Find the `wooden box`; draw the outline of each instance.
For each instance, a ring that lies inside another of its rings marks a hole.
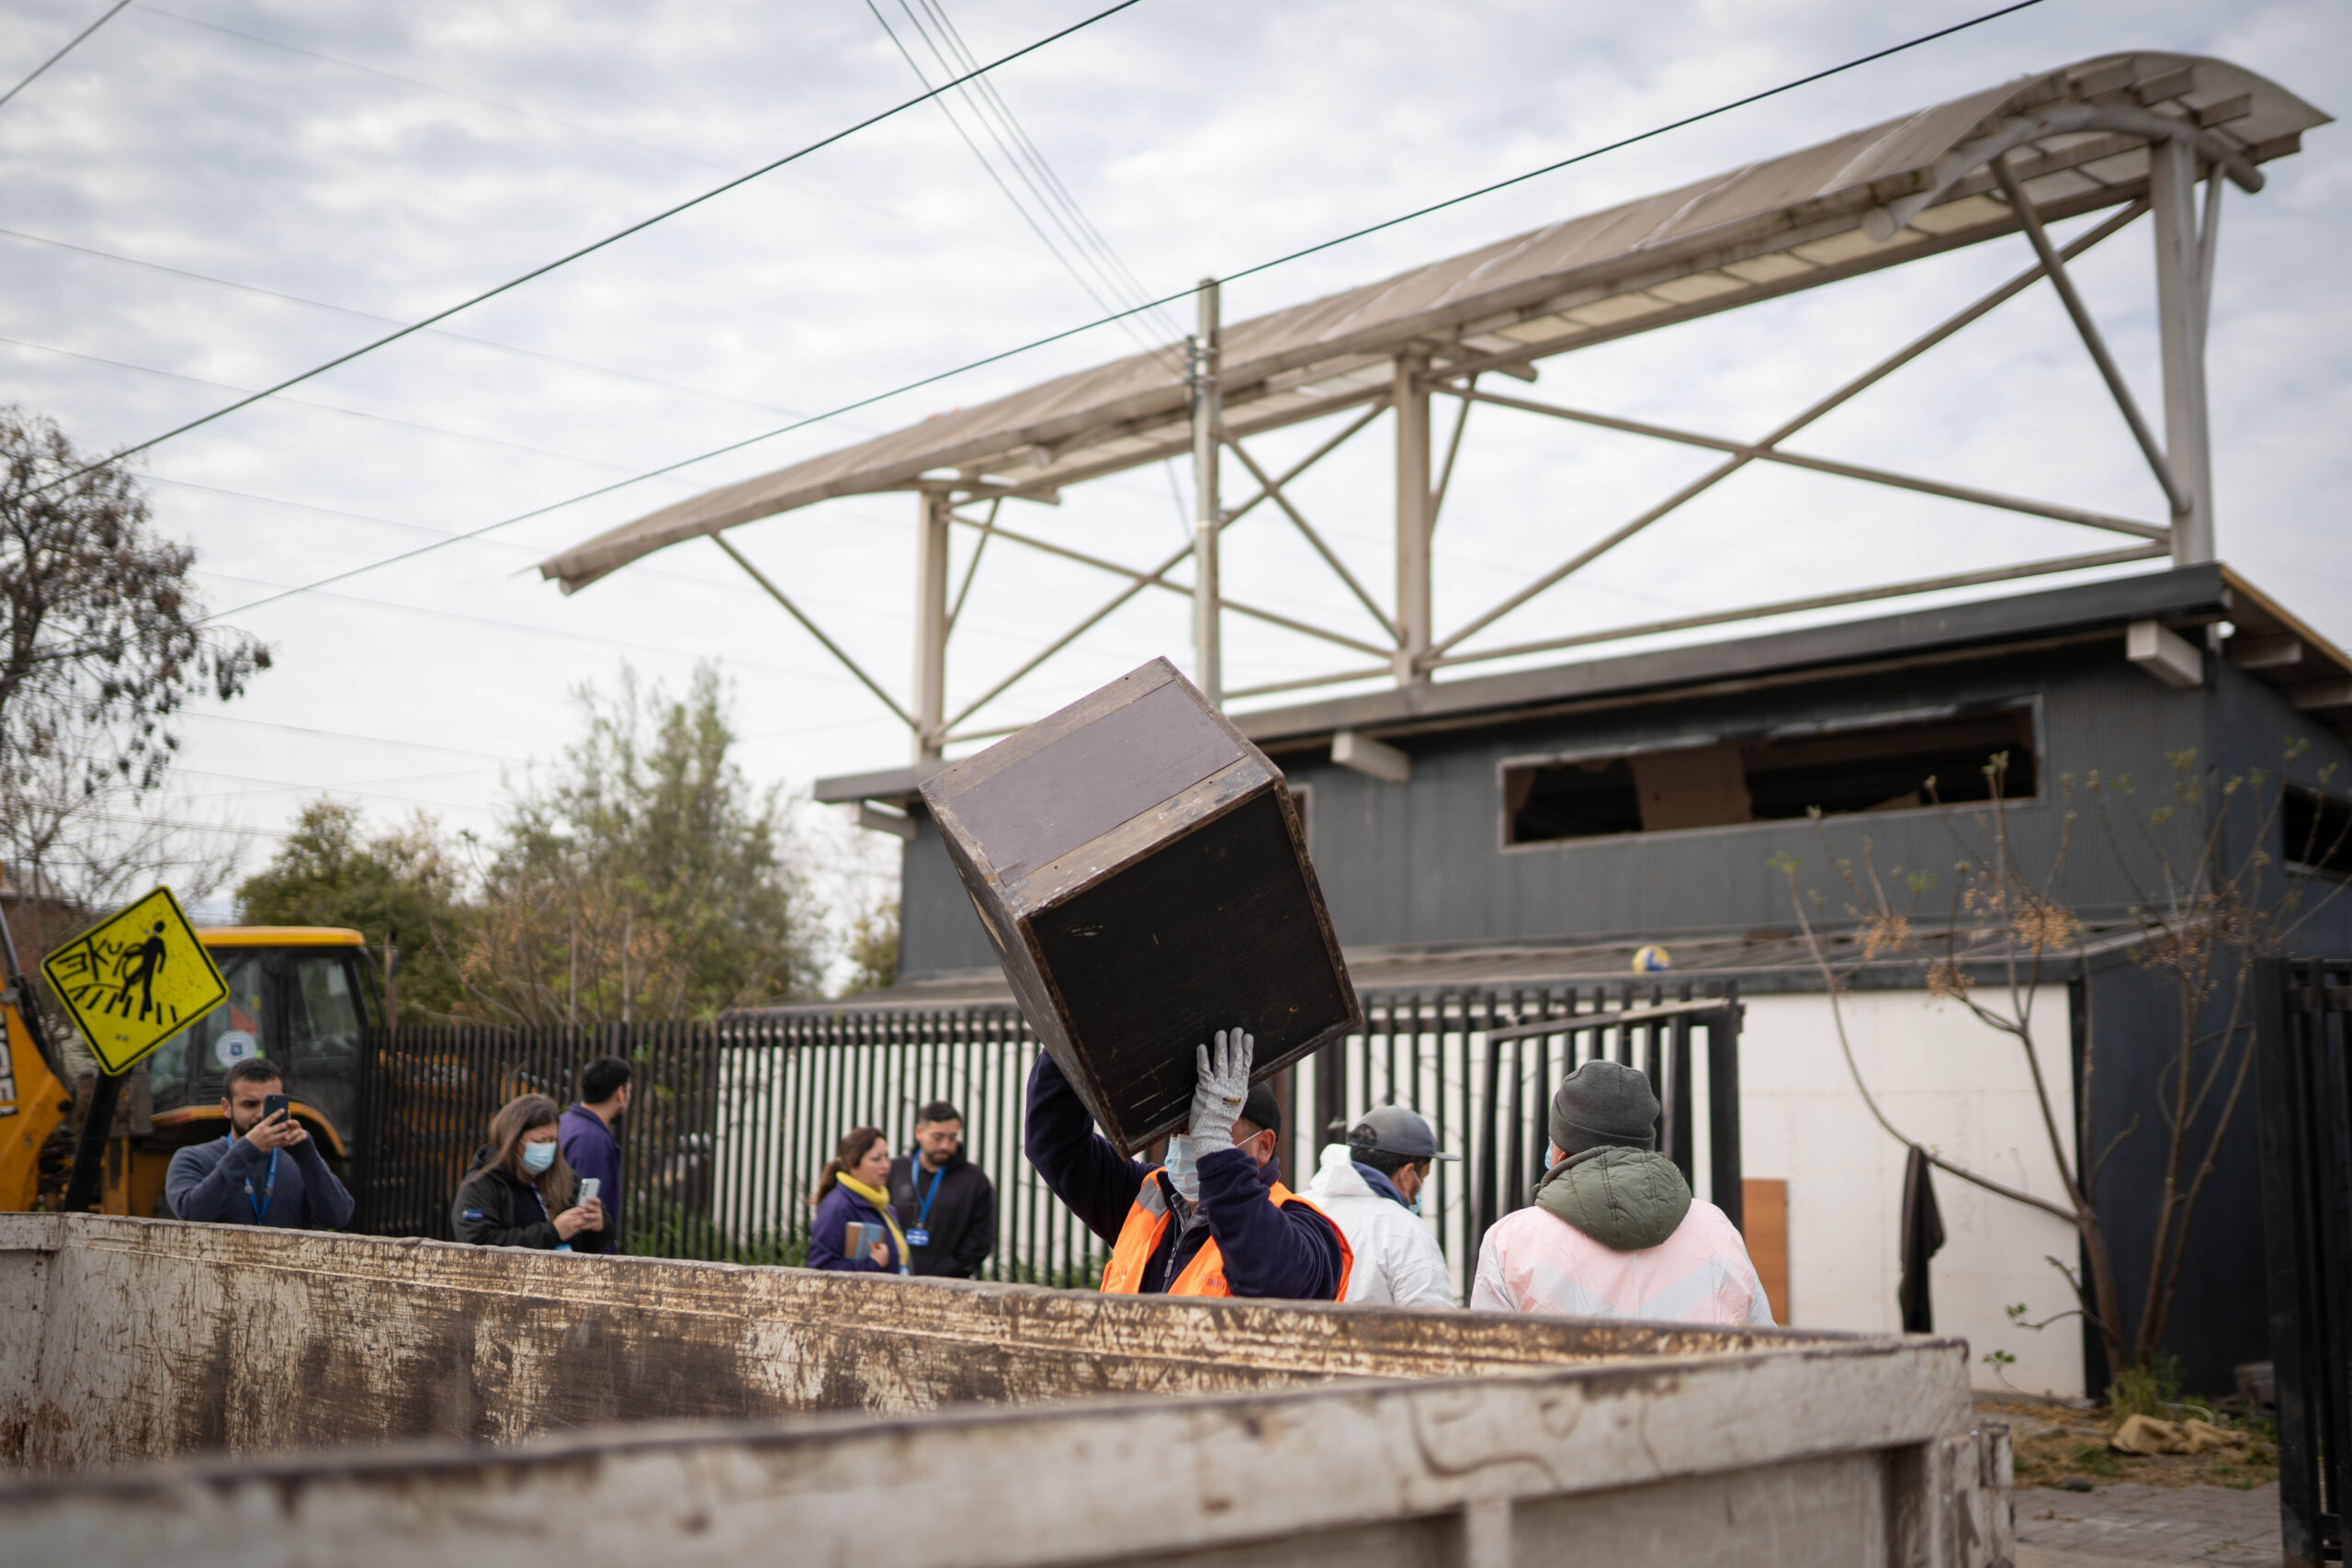
[[[1257,1037],[1252,1077],[1259,1079],[1362,1026],[1363,1018],[1305,846],[1298,813],[1278,769],[1162,658],[936,775],[922,791],[1026,1018],[1114,1144],[1130,1155],[1185,1122],[1196,1077],[1194,1047],[1238,1022]]]

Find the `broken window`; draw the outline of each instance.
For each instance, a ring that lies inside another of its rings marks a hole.
[[[1932,804],[1989,800],[1995,785],[1985,770],[1996,756],[2006,758],[1998,787],[2005,799],[2029,799],[2038,788],[2030,708],[2013,706],[1895,722],[1845,725],[1733,741],[1506,765],[1504,776],[1506,842],[1515,844],[1800,818],[1817,807],[1826,816],[1912,808]]]
[[[2309,791],[2290,787],[2285,792],[2280,816],[2284,857],[2291,866],[2342,877],[2352,877],[2352,806]]]

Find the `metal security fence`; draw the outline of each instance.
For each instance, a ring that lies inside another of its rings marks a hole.
[[[967,1154],[996,1184],[999,1239],[986,1278],[1063,1285],[1092,1284],[1108,1250],[1046,1190],[1020,1152],[1025,1082],[1038,1045],[1017,1010],[1006,1005],[931,1010],[798,1010],[708,1023],[614,1025],[572,1030],[403,1029],[368,1040],[356,1178],[360,1229],[385,1235],[449,1237],[450,1203],[497,1108],[514,1094],[539,1091],[568,1104],[579,1069],[599,1055],[625,1055],[637,1066],[631,1111],[618,1129],[624,1148],[623,1248],[633,1253],[752,1263],[797,1263],[805,1254],[812,1186],[843,1131],[876,1124],[903,1149],[918,1106],[946,1098],[965,1113]],[[1459,1164],[1441,1163],[1423,1201],[1465,1298],[1479,1241],[1493,1220],[1522,1204],[1545,1155],[1544,1114],[1553,1088],[1574,1064],[1603,1054],[1648,1072],[1665,1107],[1661,1143],[1694,1183],[1738,1219],[1737,1001],[1731,995],[1621,986],[1364,994],[1368,1029],[1302,1063],[1276,1083],[1287,1111],[1284,1164],[1294,1187],[1310,1180],[1321,1149],[1371,1106],[1399,1101],[1428,1115]]]
[[[1420,1201],[1453,1273],[1457,1301],[1466,1302],[1480,1243],[1492,1223],[1524,1205],[1546,1162],[1548,1102],[1561,1079],[1577,1065],[1601,1055],[1645,1071],[1662,1102],[1659,1148],[1676,1161],[1697,1193],[1720,1204],[1736,1224],[1741,1219],[1737,1047],[1742,1012],[1734,990],[1623,984],[1363,994],[1367,1031],[1317,1054],[1296,1069],[1285,1162],[1302,1188],[1314,1172],[1322,1147],[1374,1105],[1408,1104],[1431,1122],[1442,1151],[1461,1157],[1436,1165]]]
[[[2352,1503],[2352,963],[2267,962],[2258,981],[2256,1043],[2272,1354],[2276,1386],[2284,1559],[2293,1567],[2345,1560],[2346,1503]]]
[[[966,1153],[996,1184],[999,1243],[986,1277],[1064,1285],[1099,1274],[1101,1246],[1046,1192],[1020,1154],[1021,1103],[1036,1044],[1016,1010],[997,1006],[944,1010],[800,1012],[711,1023],[618,1025],[530,1031],[458,1029],[400,1030],[369,1040],[358,1180],[358,1228],[376,1234],[450,1238],[450,1203],[497,1108],[517,1093],[541,1092],[568,1104],[580,1069],[598,1055],[622,1055],[635,1066],[631,1108],[616,1130],[623,1146],[622,1248],[630,1253],[749,1263],[798,1263],[805,1255],[813,1185],[842,1133],[860,1124],[878,1125],[902,1149],[917,1106],[934,1099],[953,1100],[966,1116]]]

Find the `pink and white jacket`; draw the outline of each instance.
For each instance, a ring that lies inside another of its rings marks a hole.
[[[1686,1214],[1666,1241],[1634,1252],[1612,1249],[1542,1206],[1529,1206],[1506,1216],[1489,1229],[1483,1242],[1469,1304],[1473,1309],[1688,1323],[1715,1326],[1772,1325],[1769,1301],[1737,1230],[1716,1205],[1693,1199]]]

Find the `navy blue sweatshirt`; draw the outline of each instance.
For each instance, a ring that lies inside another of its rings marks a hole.
[[[184,1221],[261,1225],[272,1228],[334,1230],[350,1223],[355,1201],[324,1163],[315,1136],[277,1151],[274,1189],[270,1183],[271,1156],[242,1137],[224,1137],[176,1150],[165,1172],[165,1199],[174,1215]]]
[[[1228,1284],[1235,1296],[1335,1301],[1340,1276],[1340,1246],[1337,1231],[1320,1213],[1302,1206],[1279,1207],[1269,1201],[1269,1189],[1281,1176],[1278,1159],[1261,1168],[1246,1150],[1231,1147],[1202,1154],[1198,1159],[1201,1207],[1208,1222],[1180,1234],[1181,1200],[1171,1199],[1171,1219],[1143,1274],[1142,1292],[1158,1294],[1187,1265],[1212,1234],[1217,1239]],[[1040,1053],[1028,1085],[1023,1151],[1048,1188],[1098,1236],[1114,1246],[1150,1168],[1123,1156],[1094,1131],[1091,1114],[1049,1055]]]

